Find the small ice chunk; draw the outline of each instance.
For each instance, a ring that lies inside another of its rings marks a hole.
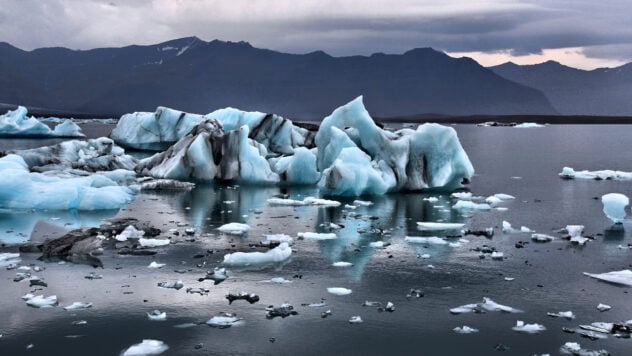
[[[266,314],[266,318],[268,319],[272,319],[276,317],[286,318],[287,317],[293,315],[297,315],[298,313],[299,312],[295,311],[293,306],[287,303],[285,303],[278,307],[276,307],[272,306],[272,305],[266,308],[267,313]]]
[[[266,239],[261,243],[264,245],[268,245],[274,242],[275,243],[282,243],[284,242],[291,246],[295,243],[294,242],[293,238],[288,235],[284,234],[266,234],[268,235],[264,235]]]
[[[491,255],[491,258],[495,260],[503,260],[504,258],[504,254],[501,252],[494,251]]]
[[[600,303],[599,303],[597,307],[597,309],[601,312],[607,311],[611,309],[612,307],[608,305]]]
[[[531,122],[526,122],[514,126],[514,128],[541,128],[546,126],[539,124]]]
[[[142,247],[152,248],[153,247],[159,247],[166,246],[170,244],[170,240],[168,239],[149,239],[141,238],[140,237],[139,242]]]
[[[502,221],[502,229],[503,233],[513,233],[516,231],[509,222],[505,221]]]
[[[464,200],[468,200],[472,199],[472,193],[470,192],[455,192],[450,195],[450,197],[459,199]]]
[[[428,259],[432,257],[431,256],[430,254],[424,254],[420,255],[420,258],[424,259]]]
[[[288,280],[282,277],[275,277],[268,280],[263,280],[259,282],[264,283],[283,284],[288,284],[293,282],[290,280]]]
[[[493,195],[493,196],[501,200],[510,200],[515,199],[515,197],[511,195],[502,193],[497,193]]]
[[[479,332],[479,330],[465,325],[461,327],[456,327],[452,330],[459,334],[468,334],[475,333]]]
[[[584,227],[583,225],[567,225],[565,229],[569,234],[571,243],[575,243],[580,245],[584,245],[588,240],[589,239],[580,235],[583,233]]]
[[[549,242],[553,240],[555,238],[551,236],[544,234],[535,233],[531,235],[531,239],[536,242],[541,242],[541,243],[545,242]]]
[[[491,206],[489,204],[485,203],[477,203],[470,201],[463,200],[459,200],[456,204],[452,206],[453,209],[462,210],[491,210]]]
[[[340,296],[352,294],[352,290],[350,289],[339,287],[329,287],[331,288],[327,288],[327,291],[332,294]]]
[[[443,245],[447,245],[448,243],[446,240],[435,236],[425,237],[418,237],[406,236],[404,240],[409,243],[424,244]]]
[[[265,252],[237,252],[225,255],[224,258],[223,263],[228,266],[244,266],[274,263],[283,262],[291,257],[292,251],[288,244],[284,242],[275,248]]]
[[[504,280],[507,281],[512,281],[516,279],[513,277],[504,277]]]
[[[154,310],[151,312],[147,313],[147,316],[150,321],[165,321],[167,317],[167,316],[166,312],[162,312],[159,310]]]
[[[337,237],[335,233],[325,233],[305,232],[299,232],[297,237],[307,240],[329,240],[336,239]]]
[[[130,238],[140,238],[144,236],[145,232],[142,230],[137,230],[133,225],[129,225],[119,234],[115,237],[116,240],[121,242],[126,241]]]
[[[384,248],[384,242],[382,241],[375,241],[377,242],[373,242],[369,243],[369,246],[375,248]]]
[[[354,205],[359,206],[370,206],[374,204],[373,202],[369,201],[358,200],[354,200],[353,203]]]
[[[348,267],[353,266],[353,264],[349,262],[340,261],[338,262],[334,262],[332,265],[332,266],[337,267]]]
[[[483,309],[489,311],[498,311],[510,313],[519,313],[523,311],[507,306],[499,304],[495,302],[490,298],[484,297],[483,302],[464,305],[460,306],[456,308],[450,309],[450,312],[454,314],[470,313],[480,309]]]
[[[547,314],[548,316],[555,317],[564,318],[570,320],[575,319],[575,316],[573,312],[571,311],[566,311],[564,312],[556,312],[558,313],[548,312]]]
[[[228,328],[232,326],[240,325],[242,320],[235,315],[230,313],[220,313],[220,315],[213,317],[206,322],[206,324],[212,327],[220,328],[221,329]]]
[[[342,204],[338,201],[330,200],[317,198],[313,197],[305,197],[303,201],[308,205],[329,206],[339,206]]]
[[[625,195],[618,193],[609,193],[611,194],[606,194],[601,197],[601,200],[603,204],[603,211],[610,220],[614,223],[620,223],[625,219],[626,215],[625,207],[629,205],[629,198]]]
[[[152,268],[156,269],[164,267],[167,264],[161,263],[157,263],[156,261],[152,261],[148,266],[148,268]]]
[[[585,272],[583,274],[590,277],[604,281],[612,283],[625,285],[632,286],[632,271],[627,269],[626,270],[614,271],[605,273],[597,274],[593,274]]]
[[[226,269],[224,268],[215,267],[213,271],[214,272],[208,271],[205,277],[200,279],[199,281],[202,281],[206,279],[212,280],[214,281],[214,285],[217,285],[224,281],[228,278],[226,271]]]
[[[466,224],[460,223],[450,223],[430,222],[417,222],[417,229],[424,231],[447,230],[457,230],[462,228]]]
[[[350,320],[349,318],[349,323],[352,324],[358,324],[363,322],[362,318],[359,316],[351,316]]]
[[[43,295],[34,296],[30,294],[28,294],[22,297],[24,298],[30,296],[30,298],[26,299],[26,305],[36,308],[46,308],[53,307],[58,305],[57,297],[54,295],[48,297],[44,297]]]
[[[492,206],[498,205],[498,204],[502,203],[502,199],[499,198],[495,196],[490,196],[485,199],[485,202]]]
[[[582,349],[579,343],[573,342],[567,342],[560,347],[560,352],[564,354],[576,355],[583,356],[608,356],[611,354],[607,350],[601,349],[603,350],[594,350]]]
[[[526,324],[522,321],[518,320],[512,330],[532,334],[540,332],[547,330],[546,329],[543,325],[535,323],[531,324]]]
[[[144,339],[141,343],[133,345],[124,351],[121,355],[124,356],[137,356],[154,355],[158,355],[164,352],[170,348],[162,341],[149,339]]]
[[[178,290],[184,287],[184,285],[182,281],[180,280],[173,282],[162,282],[158,283],[158,286],[163,288],[174,289]]]
[[[426,197],[428,198],[424,198],[421,200],[427,201],[431,203],[434,203],[439,201],[439,199],[435,197]]]
[[[71,311],[85,309],[91,308],[93,305],[92,303],[78,302],[73,302],[72,304],[67,306],[63,308],[64,310]]]
[[[525,226],[521,226],[520,231],[521,232],[526,233],[528,233],[535,232],[529,228]]]
[[[229,224],[225,224],[218,228],[218,230],[226,234],[235,235],[241,235],[246,233],[250,230],[250,226],[246,224],[240,223],[227,223]]]

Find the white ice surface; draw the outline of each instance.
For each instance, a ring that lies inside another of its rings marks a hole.
[[[328,293],[340,296],[348,295],[352,293],[352,290],[350,289],[345,288],[341,287],[331,287],[327,288]]]
[[[250,230],[250,226],[246,224],[232,222],[234,223],[231,223],[225,224],[219,227],[218,230],[226,234],[237,235],[241,235],[246,233]]]
[[[625,207],[629,205],[629,198],[625,195],[618,193],[610,193],[602,196],[601,199],[603,206],[603,211],[606,215],[613,223],[617,223],[621,222],[625,219],[626,215]]]
[[[265,264],[283,262],[291,257],[292,251],[287,243],[281,243],[279,246],[266,252],[237,252],[225,255],[223,263],[228,266],[244,266]]]
[[[170,348],[162,341],[149,339],[144,339],[141,343],[130,346],[129,348],[122,352],[121,356],[137,356],[154,355],[158,355],[164,352]]]
[[[597,279],[608,282],[630,286],[632,286],[632,271],[628,269],[624,269],[626,270],[614,271],[605,273],[597,274],[593,274],[584,272],[584,275]]]

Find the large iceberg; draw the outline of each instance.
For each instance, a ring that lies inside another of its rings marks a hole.
[[[137,163],[136,159],[126,154],[122,148],[115,145],[111,139],[104,137],[86,140],[73,140],[67,141],[54,145],[31,149],[10,151],[9,153],[17,154],[22,157],[30,170],[38,172],[73,169],[80,169],[87,172],[108,171],[119,169],[133,170]]]
[[[32,117],[27,117],[28,112],[25,107],[19,106],[16,110],[10,111],[3,115],[0,115],[0,137],[84,137],[79,126],[70,120],[66,120],[56,126],[52,131],[49,126]]]
[[[59,177],[40,173],[30,172],[27,164],[23,158],[14,154],[10,154],[0,159],[0,208],[15,209],[81,210],[100,210],[117,209],[129,203],[133,198],[136,191],[135,186],[118,185],[121,180],[126,180],[132,172],[120,170],[70,178]]]
[[[254,184],[285,183],[294,184],[317,184],[325,194],[356,196],[366,194],[380,194],[405,190],[435,189],[449,191],[458,188],[473,175],[474,170],[453,129],[435,124],[420,125],[416,130],[404,129],[393,132],[381,129],[372,119],[364,107],[361,96],[346,105],[337,109],[323,121],[316,134],[294,125],[288,120],[275,115],[241,111],[230,108],[219,110],[205,116],[192,116],[162,108],[151,116],[135,114],[139,122],[134,125],[128,123],[125,115],[111,136],[118,142],[135,147],[146,146],[150,141],[163,143],[178,138],[177,142],[166,150],[143,160],[136,167],[137,173],[154,177],[208,182],[217,181],[236,181]],[[183,134],[180,127],[195,122],[189,131]],[[170,136],[156,133],[170,126]],[[160,129],[146,130],[146,126]],[[143,129],[140,134],[133,130]],[[125,139],[119,138],[125,133]]]

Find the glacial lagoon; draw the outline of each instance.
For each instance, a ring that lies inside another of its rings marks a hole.
[[[39,254],[21,253],[21,266],[42,266],[45,270],[33,273],[49,285],[30,288],[28,281],[14,282],[17,270],[0,269],[0,349],[3,354],[116,355],[145,339],[160,340],[170,347],[164,354],[466,354],[556,354],[566,342],[579,342],[584,349],[607,350],[615,356],[629,353],[631,340],[608,334],[606,339],[592,340],[568,331],[596,322],[622,322],[632,319],[629,288],[585,277],[582,272],[601,273],[631,268],[632,258],[630,220],[614,227],[602,212],[601,195],[614,192],[632,195],[632,180],[564,180],[557,176],[564,166],[590,170],[608,169],[631,171],[629,141],[632,125],[550,125],[540,128],[482,127],[463,124],[453,126],[476,171],[468,187],[474,196],[488,197],[499,192],[515,196],[487,211],[453,210],[457,199],[438,193],[398,193],[356,198],[325,197],[341,202],[340,206],[274,206],[267,201],[273,197],[299,199],[320,194],[315,188],[233,185],[200,185],[187,192],[140,193],[131,204],[116,212],[0,212],[0,240],[8,244],[29,239],[31,230],[39,220],[58,226],[75,227],[82,224],[98,224],[102,219],[133,217],[162,230],[161,237],[171,237],[170,246],[155,248],[157,254],[150,256],[120,255],[112,248],[95,257],[103,267],[93,267],[94,261],[38,261]],[[225,253],[263,251],[258,245],[269,234],[282,234],[294,238],[292,258],[281,263],[243,268],[227,268],[228,279],[216,285],[210,280],[198,281],[223,262]],[[495,229],[493,238],[468,235],[450,238],[452,245],[406,242],[406,236],[423,237],[459,234],[452,231],[419,231],[417,222],[463,223],[468,230]],[[482,303],[484,297],[522,311],[518,313],[496,312],[453,314],[450,309],[472,303]],[[33,289],[46,296],[57,295],[58,307],[37,309],[26,306],[21,297]],[[583,246],[572,244],[556,231],[568,225],[585,225],[584,236],[594,237]],[[550,243],[535,243],[528,232],[502,233],[502,221],[555,237]],[[60,140],[0,139],[1,150],[35,147]],[[235,314],[241,323],[227,328],[210,327],[204,323],[223,312]],[[266,307],[290,303],[298,314],[267,319]],[[227,235],[217,231],[221,225],[233,222],[247,223],[251,229],[244,235]],[[87,137],[103,136],[114,127],[108,124],[81,124]],[[518,320],[543,325],[547,329],[533,335],[512,330]],[[299,232],[336,233],[336,239],[317,241],[296,238]],[[260,296],[255,304],[240,299],[229,304],[226,295],[243,291]],[[92,308],[68,311],[62,308],[75,302],[91,302]],[[159,288],[158,283],[179,281],[185,286],[180,290]],[[484,244],[504,254],[500,260],[480,251]],[[554,318],[546,314],[572,310],[576,319]],[[146,314],[156,310],[166,313],[166,321],[152,321]],[[39,239],[55,230],[41,225],[32,238]],[[471,334],[458,334],[452,329],[466,325],[479,331]],[[333,287],[351,289],[349,295],[335,295],[326,290]],[[370,301],[394,305],[394,311],[386,311]],[[188,293],[187,288],[208,289],[208,293]],[[152,261],[166,264],[161,268],[147,268]],[[611,310],[598,311],[599,303],[611,306]],[[357,199],[374,203],[368,206],[353,203]],[[349,323],[353,316],[360,316],[363,323]],[[332,266],[336,262],[349,262],[351,266]],[[371,243],[383,241],[383,248]],[[100,274],[102,279],[85,278]]]

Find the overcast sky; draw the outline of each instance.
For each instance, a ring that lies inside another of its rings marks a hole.
[[[485,65],[498,64],[510,60],[521,64],[542,62],[551,59],[573,66],[587,69],[606,66],[615,66],[632,61],[632,0],[490,0],[486,1],[444,0],[224,0],[0,0],[0,40],[28,50],[40,47],[61,46],[78,49],[135,44],[152,44],[180,37],[197,36],[204,40],[216,39],[249,42],[255,46],[294,53],[322,50],[334,55],[369,54],[376,52],[401,53],[414,47],[431,47],[445,51],[454,56],[470,56]]]

